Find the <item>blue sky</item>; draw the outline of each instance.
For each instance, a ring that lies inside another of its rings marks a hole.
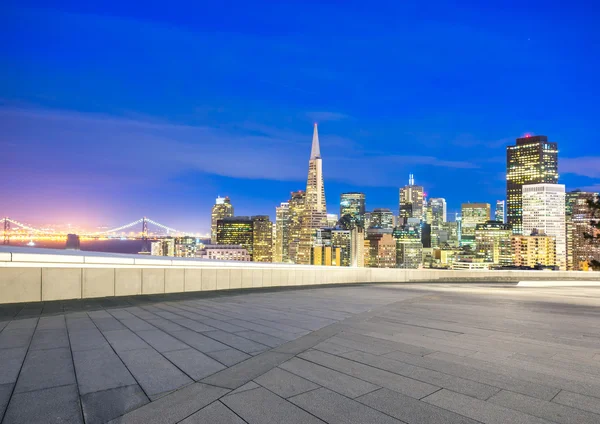
[[[0,114],[0,214],[33,223],[63,222],[120,225],[145,215],[167,225],[190,231],[206,231],[215,196],[229,195],[238,215],[274,214],[274,207],[305,186],[313,123],[318,121],[329,212],[338,211],[340,192],[365,191],[368,209],[387,206],[397,212],[398,188],[406,183],[410,172],[430,196],[447,198],[451,212],[467,201],[493,202],[505,196],[505,146],[524,133],[544,134],[559,144],[560,182],[572,188],[600,189],[598,74],[600,55],[599,8],[589,2],[503,2],[493,7],[490,2],[381,2],[377,4],[350,1],[160,2],[134,2],[7,1],[0,20]]]

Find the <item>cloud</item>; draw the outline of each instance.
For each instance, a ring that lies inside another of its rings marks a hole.
[[[343,113],[323,111],[313,111],[311,112],[307,112],[306,115],[309,119],[318,123],[330,121],[338,121],[349,118],[349,116]]]
[[[591,192],[600,193],[600,183],[598,184],[591,185],[589,186],[584,186],[577,189],[587,192]]]
[[[475,164],[470,162],[460,161],[453,161],[440,159],[432,156],[391,156],[390,160],[398,162],[419,165],[427,165],[444,167],[449,168],[471,169],[475,168],[479,168],[479,166]]]
[[[172,123],[152,117],[129,113],[127,117],[59,110],[0,107],[0,124],[3,129],[3,142],[12,144],[11,154],[0,157],[0,175],[19,183],[30,177],[38,176],[48,183],[70,179],[73,185],[84,188],[89,183],[101,183],[116,188],[167,184],[169,180],[190,171],[241,179],[260,179],[278,181],[294,181],[305,184],[312,131],[309,126],[301,132],[250,122],[244,122],[215,127]],[[354,140],[320,131],[326,180],[361,186],[397,186],[416,167],[442,167],[457,170],[479,168],[475,163],[449,160],[429,155],[397,155],[369,150],[373,145],[365,146]]]
[[[559,158],[559,172],[562,173],[571,174],[593,178],[600,178],[600,157],[595,157],[587,156],[589,157],[569,158]]]

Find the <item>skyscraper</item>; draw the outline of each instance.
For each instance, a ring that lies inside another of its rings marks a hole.
[[[261,216],[252,216],[253,226],[253,246],[252,257],[254,262],[273,262],[273,241],[272,236],[273,232],[272,228],[273,228],[272,224],[268,216],[259,215]]]
[[[522,230],[525,235],[529,235],[535,231],[542,232],[549,236],[555,237],[556,241],[556,264],[562,270],[566,270],[567,264],[566,222],[565,211],[565,186],[558,184],[532,184],[523,186],[522,191]]]
[[[394,218],[393,214],[391,210],[387,208],[376,208],[371,212],[370,223],[370,228],[393,229],[394,227]]]
[[[414,174],[409,174],[409,184],[399,189],[399,218],[404,221],[397,224],[399,225],[404,224],[408,218],[416,218],[422,220],[424,213],[424,190],[422,186],[415,185],[414,180]]]
[[[217,220],[229,217],[233,217],[234,213],[234,209],[230,201],[229,197],[217,197],[215,204],[212,209],[211,218],[211,243],[216,245],[217,241]]]
[[[285,263],[289,262],[289,248],[290,226],[290,204],[287,202],[282,202],[280,206],[276,208],[276,217],[274,243],[274,257],[273,262],[281,262]]]
[[[490,262],[496,265],[507,266],[512,264],[511,244],[512,230],[510,224],[505,224],[499,221],[487,221],[485,224],[476,224],[475,235],[475,251],[478,257],[482,257],[486,262]]]
[[[579,191],[581,190],[578,190],[567,193],[566,207],[567,229],[567,254],[569,269],[576,270],[582,270],[586,269],[586,265],[593,260],[600,261],[600,241],[586,238],[585,234],[594,234],[595,232],[591,224],[594,219],[592,212],[587,203],[598,198],[598,193]]]
[[[352,231],[348,229],[336,228],[331,230],[331,242],[332,246],[336,247],[341,249],[340,262],[340,266],[351,266],[352,254]]]
[[[497,200],[496,202],[495,217],[495,221],[502,222],[500,223],[505,223],[505,201],[503,200]]]
[[[312,143],[311,154],[309,164],[306,192],[304,215],[302,219],[302,226],[295,263],[302,264],[310,264],[310,255],[315,235],[316,230],[327,226],[327,216],[323,177],[322,170],[322,159],[321,157],[317,125],[315,122]]]
[[[447,221],[447,206],[445,198],[429,198],[428,204],[431,210],[431,220],[430,224],[434,225],[436,224],[440,224]]]
[[[238,217],[226,217],[217,221],[217,244],[232,245],[240,246],[246,250],[251,257],[253,253],[253,222],[251,218],[246,216],[242,216]]]
[[[549,143],[546,136],[525,136],[516,140],[516,145],[507,147],[507,163],[506,176],[507,180],[506,207],[506,222],[512,225],[514,234],[523,234],[522,221],[522,185],[543,183],[558,184],[558,170],[557,143]]]
[[[302,227],[305,211],[306,193],[302,190],[291,192],[291,197],[289,201],[289,225],[288,248],[289,261],[293,263],[297,263],[297,259],[300,241],[300,237],[302,232]]]
[[[393,236],[396,241],[396,267],[400,268],[415,269],[421,267],[423,260],[423,244],[421,240],[421,233],[418,225],[412,225],[406,224],[402,226],[394,228]]]
[[[491,216],[491,207],[489,203],[462,203],[461,236],[461,241],[462,245],[469,245],[475,248],[475,231],[477,224],[483,224],[490,220]]]
[[[340,197],[340,219],[346,215],[351,215],[357,223],[364,227],[365,203],[365,193],[352,192],[348,193],[342,193]]]
[[[306,190],[306,204],[308,209],[318,212],[326,213],[326,205],[322,167],[322,160],[321,155],[317,125],[315,122],[314,128],[308,174]]]

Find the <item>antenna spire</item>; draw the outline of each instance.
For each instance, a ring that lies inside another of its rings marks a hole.
[[[312,142],[311,155],[311,159],[314,159],[321,158],[319,140],[318,134],[317,123],[314,123],[314,129]]]

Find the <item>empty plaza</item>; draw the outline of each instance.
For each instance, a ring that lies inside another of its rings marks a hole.
[[[599,423],[600,415],[600,287],[528,288],[511,283],[425,284],[378,284],[122,297],[0,305],[0,416],[4,423],[410,423]]]

